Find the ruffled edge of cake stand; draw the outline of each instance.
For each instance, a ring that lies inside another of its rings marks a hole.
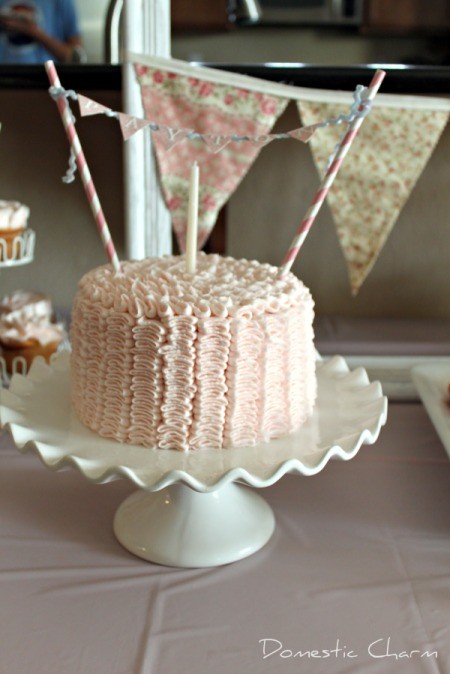
[[[364,421],[365,428],[347,434],[326,448],[306,453],[302,459],[290,458],[268,466],[264,465],[264,444],[254,448],[241,448],[237,450],[204,450],[193,453],[182,453],[171,450],[148,450],[160,459],[162,451],[169,461],[179,462],[181,467],[158,471],[159,475],[152,480],[141,468],[126,466],[123,462],[105,467],[100,461],[65,452],[52,444],[33,439],[34,430],[25,424],[24,413],[27,398],[40,383],[53,376],[67,372],[69,367],[69,354],[64,352],[49,366],[41,359],[36,359],[27,376],[15,375],[11,381],[10,389],[1,391],[0,421],[2,428],[9,432],[18,450],[23,453],[34,452],[46,467],[55,471],[70,467],[78,469],[86,478],[95,483],[105,483],[125,477],[144,490],[157,491],[175,483],[180,482],[199,492],[212,492],[234,481],[258,488],[271,486],[287,473],[311,476],[321,471],[331,459],[350,460],[358,453],[362,445],[375,443],[387,418],[387,401],[378,382],[370,382],[365,369],[360,367],[350,371],[344,358],[339,355],[317,364],[319,376],[324,376],[338,380],[343,390],[358,398],[367,410],[367,417]],[[203,474],[201,479],[191,470],[183,468],[182,464],[194,459],[189,457],[194,454],[199,465],[207,459],[218,461],[232,451],[237,458],[245,452],[261,451],[261,461],[258,472],[237,465],[221,472],[216,468],[208,474],[208,467],[203,467]],[[94,433],[84,429],[94,440],[99,437]],[[107,441],[116,446],[120,444]]]

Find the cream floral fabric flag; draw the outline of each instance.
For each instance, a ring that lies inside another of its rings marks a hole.
[[[230,142],[222,136],[236,135],[255,136],[266,136],[290,100],[264,93],[174,72],[136,63],[135,69],[141,89],[145,117],[167,127],[165,135],[160,132],[152,134],[159,168],[161,184],[167,205],[171,212],[173,226],[180,248],[184,251],[185,239],[189,177],[192,163],[197,160],[200,170],[199,211],[199,248],[204,244],[215,223],[218,213],[245,175],[267,140],[261,137],[261,142]],[[185,135],[189,130],[208,135],[207,142],[202,139],[188,140]],[[183,132],[175,134],[176,129]]]
[[[356,294],[372,268],[400,213],[430,157],[448,120],[449,111],[382,107],[374,107],[362,125],[327,197],[328,203],[335,221],[338,235],[347,263],[352,293]],[[325,172],[328,159],[343,132],[342,127],[330,127],[313,136],[310,143],[315,163],[321,176]],[[303,124],[307,125],[345,111],[345,106],[329,103],[297,102]]]

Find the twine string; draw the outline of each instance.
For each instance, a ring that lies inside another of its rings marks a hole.
[[[329,158],[327,168],[330,166],[350,125],[358,118],[363,118],[369,114],[373,103],[367,99],[368,89],[362,85],[358,85],[353,93],[353,101],[348,113],[342,113],[335,117],[313,124],[310,128],[317,129],[345,123],[346,128]],[[70,107],[69,100],[78,101],[78,95],[73,89],[67,90],[61,86],[50,86],[49,91],[50,96],[56,101],[62,97],[66,99],[72,123],[76,124],[76,120]],[[75,156],[71,149],[69,160],[69,167],[62,179],[65,184],[73,182],[77,168]],[[236,142],[255,142],[260,137],[256,136],[231,134],[233,135],[221,135],[222,139]],[[186,133],[184,137],[190,140],[203,140],[211,134],[204,134],[191,130]],[[289,133],[269,134],[272,140],[292,139],[294,137]],[[120,113],[106,108],[99,113],[118,120]],[[151,121],[147,126],[153,133],[167,127]]]
[[[67,107],[68,112],[71,122],[75,125],[77,121],[70,106],[69,99],[76,101],[78,101],[78,94],[72,89],[67,90],[61,86],[57,86],[51,85],[48,90],[51,97],[56,101],[61,98],[65,98],[68,104]],[[72,148],[70,150],[70,155],[68,163],[69,165],[65,175],[62,177],[62,181],[66,184],[71,184],[74,180],[77,169],[76,156]],[[111,110],[107,110],[103,113],[111,117],[118,118],[118,113]]]

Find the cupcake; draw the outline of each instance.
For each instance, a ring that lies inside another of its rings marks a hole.
[[[0,240],[4,240],[0,244],[0,260],[15,258],[20,250],[18,246],[14,246],[14,242],[15,238],[23,234],[26,227],[30,211],[28,207],[16,201],[8,201],[0,200]]]
[[[16,368],[13,368],[14,359],[20,357],[25,360],[27,371],[36,356],[43,356],[47,362],[66,336],[63,326],[55,321],[52,305],[49,297],[40,293],[25,292],[20,290],[4,298],[0,303],[0,341],[1,355],[5,361],[7,371],[12,374],[14,370],[22,371],[23,362],[18,361]]]

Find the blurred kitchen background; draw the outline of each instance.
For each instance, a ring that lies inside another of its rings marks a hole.
[[[172,56],[191,61],[239,63],[287,62],[342,65],[372,63],[390,63],[446,65],[449,58],[448,34],[450,25],[450,3],[445,0],[192,0],[171,0],[172,26]],[[123,0],[76,0],[88,62],[97,63],[108,61],[118,59],[117,44]]]

